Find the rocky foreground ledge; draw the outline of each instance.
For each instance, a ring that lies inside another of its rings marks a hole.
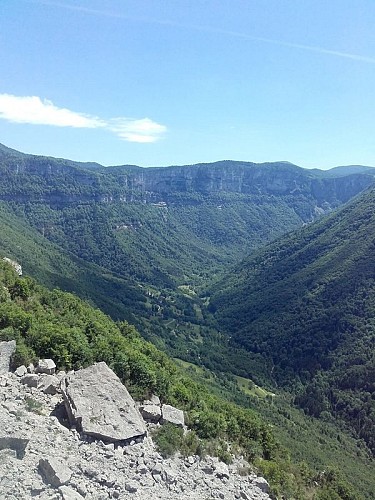
[[[86,369],[66,374],[62,372],[55,374],[52,360],[42,360],[37,367],[21,367],[13,373],[7,371],[8,361],[15,344],[2,342],[0,346],[1,369],[0,374],[0,499],[5,500],[83,500],[127,499],[194,500],[223,499],[265,500],[269,499],[267,482],[250,471],[249,464],[241,459],[237,459],[229,466],[212,457],[199,458],[195,456],[164,459],[155,449],[152,439],[148,435],[148,425],[155,426],[144,421],[135,403],[114,373],[102,362]],[[146,408],[153,404],[152,421],[158,406],[157,397],[151,402],[145,402]],[[176,419],[176,413],[167,408],[160,422],[170,414]],[[126,421],[130,421],[130,435],[126,427]],[[175,425],[182,425],[178,418]],[[108,385],[111,380],[114,386]]]

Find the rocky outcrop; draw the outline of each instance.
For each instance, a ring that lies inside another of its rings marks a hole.
[[[67,412],[69,417],[70,424],[75,426],[85,435],[100,439],[107,443],[126,442],[136,439],[143,439],[146,434],[146,427],[142,418],[126,388],[115,374],[105,363],[101,362],[90,367],[69,374],[61,381],[61,387]]]
[[[30,499],[45,500],[104,500],[108,499],[203,500],[215,499],[234,500],[240,499],[257,500],[271,500],[266,492],[268,485],[263,478],[258,478],[244,459],[234,459],[233,464],[227,465],[215,458],[194,456],[184,457],[177,456],[165,459],[156,451],[150,437],[145,437],[143,441],[138,443],[134,441],[125,446],[123,442],[105,443],[101,440],[87,439],[74,428],[69,429],[66,424],[62,394],[49,395],[41,391],[40,381],[51,375],[33,374],[39,381],[34,388],[21,383],[22,379],[15,374],[8,372],[1,375],[0,394],[0,498],[8,500]],[[108,380],[112,380],[109,368],[100,365],[65,376],[67,378],[77,375],[81,380],[92,381],[88,374],[107,373]],[[160,408],[160,401],[155,397],[147,402]],[[83,392],[89,388],[81,386]],[[60,379],[60,372],[55,376]]]
[[[19,276],[22,276],[22,266],[17,262],[9,258],[5,257],[4,256],[3,260],[12,266],[15,270]]]
[[[6,342],[0,342],[0,373],[5,373],[9,371],[10,367],[11,358],[14,353],[16,349],[16,343],[13,339],[12,341]]]

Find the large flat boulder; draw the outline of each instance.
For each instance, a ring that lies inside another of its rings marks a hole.
[[[11,358],[14,353],[16,349],[16,342],[17,341],[14,340],[7,342],[6,341],[0,342],[0,373],[9,372]]]
[[[61,380],[61,388],[70,423],[85,435],[94,437],[108,443],[123,442],[128,442],[134,439],[141,438],[146,435],[146,426],[132,398],[125,387],[117,376],[103,361],[80,371],[70,373]]]

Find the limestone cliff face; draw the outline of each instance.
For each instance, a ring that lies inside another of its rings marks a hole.
[[[373,184],[374,176],[371,169],[363,170],[358,166],[358,173],[348,166],[348,175],[344,175],[345,167],[341,167],[340,176],[333,175],[331,171],[307,170],[286,162],[257,164],[247,162],[225,161],[213,163],[157,168],[142,168],[133,166],[105,167],[93,164],[83,164],[66,160],[29,155],[15,154],[10,150],[4,149],[0,158],[0,174],[3,182],[0,188],[0,199],[24,203],[29,201],[56,204],[68,204],[96,202],[107,203],[158,202],[163,201],[184,204],[183,194],[194,194],[208,196],[226,193],[267,196],[293,196],[302,195],[315,200],[319,206],[327,202],[332,207],[344,202]]]
[[[283,196],[297,194],[310,195],[317,199],[329,201],[336,199],[344,202],[370,185],[374,182],[374,176],[370,173],[355,173],[342,177],[329,177],[317,178],[307,170],[287,163],[270,163],[264,164],[244,163],[227,161],[210,164],[203,164],[181,167],[172,167],[142,170],[142,172],[132,172],[127,179],[127,186],[131,186],[133,190],[140,190],[152,193],[158,193],[167,197],[174,193],[196,192],[201,194],[228,193],[236,193],[254,195],[266,195]]]

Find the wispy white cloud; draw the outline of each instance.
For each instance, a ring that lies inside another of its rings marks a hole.
[[[195,25],[182,23],[166,20],[155,19],[147,17],[137,17],[117,12],[100,9],[89,8],[55,0],[27,0],[27,1],[65,9],[75,11],[79,11],[86,14],[104,17],[109,17],[134,21],[165,26],[170,26],[180,28],[212,33],[264,43],[288,47],[295,49],[318,53],[337,57],[349,59],[368,64],[375,64],[375,58],[359,54],[355,54],[312,45],[308,45],[282,40],[253,36],[245,33],[228,30],[205,25]]]
[[[0,94],[0,118],[15,123],[56,126],[60,127],[87,128],[93,129],[98,128],[106,129],[114,133],[121,139],[129,142],[152,143],[160,139],[163,133],[166,132],[166,127],[153,121],[149,118],[137,119],[122,117],[113,118],[106,120],[97,117],[73,111],[66,108],[60,108],[54,105],[51,101],[35,96],[17,96],[9,94]]]
[[[148,143],[157,141],[166,130],[165,126],[157,123],[148,118],[136,120],[131,120],[124,118],[118,118],[110,120],[109,124],[109,128],[124,140],[132,142]]]
[[[105,126],[105,122],[98,118],[75,112],[65,108],[59,108],[50,101],[45,99],[43,100],[36,96],[18,96],[7,94],[0,94],[0,117],[8,121],[16,123],[24,123],[56,126],[63,127],[86,128],[96,128]]]

